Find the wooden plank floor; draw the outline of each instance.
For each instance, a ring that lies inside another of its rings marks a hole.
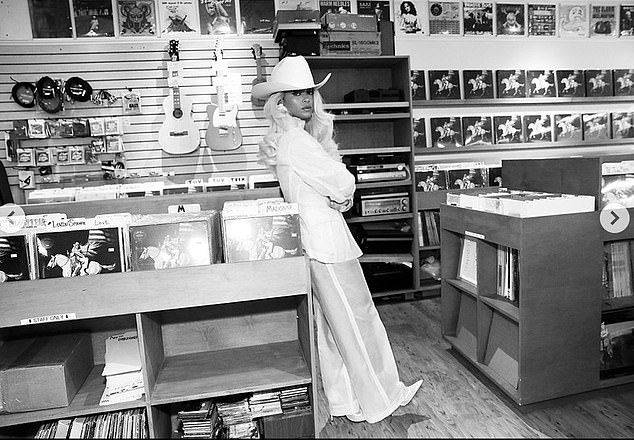
[[[422,387],[409,405],[398,409],[392,416],[375,424],[350,422],[344,417],[329,418],[320,378],[316,380],[318,438],[453,438],[457,437],[568,438],[588,437],[599,438],[634,438],[634,386],[624,386],[555,400],[526,409],[521,410],[492,385],[485,385],[486,379],[450,350],[450,346],[442,339],[440,329],[440,297],[418,301],[377,303],[378,309],[385,325],[395,354],[402,380],[408,385],[419,379],[423,379]]]

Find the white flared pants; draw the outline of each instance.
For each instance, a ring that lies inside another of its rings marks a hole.
[[[326,264],[311,259],[310,263],[318,341],[318,351],[322,380],[331,416],[341,416],[360,413],[370,423],[379,422],[397,409],[405,397],[406,388],[399,378],[396,364],[386,331],[374,304],[360,265],[357,259],[340,263]]]

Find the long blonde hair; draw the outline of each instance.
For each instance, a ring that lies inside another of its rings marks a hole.
[[[293,126],[292,117],[283,105],[283,97],[284,92],[278,92],[271,95],[267,100],[264,106],[264,115],[270,121],[271,125],[268,132],[259,144],[258,162],[266,165],[273,170],[277,162],[277,140],[288,128]],[[311,119],[305,124],[304,129],[318,141],[329,155],[337,160],[341,160],[338,150],[338,146],[334,139],[334,134],[333,115],[324,110],[324,103],[323,99],[318,91],[314,89],[314,110]]]

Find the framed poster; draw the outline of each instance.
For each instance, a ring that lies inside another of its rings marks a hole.
[[[528,96],[531,97],[556,97],[555,74],[553,70],[528,70],[526,73],[526,81]]]
[[[589,33],[589,21],[588,4],[584,3],[577,3],[573,4],[567,3],[560,3],[558,13],[558,23],[559,35],[562,37],[587,37]]]
[[[593,37],[603,36],[612,37],[618,36],[618,25],[616,16],[617,10],[617,5],[596,5],[592,4],[590,11],[590,36]]]
[[[118,34],[122,36],[152,36],[156,35],[156,5],[154,0],[117,0],[117,9],[119,29]]]
[[[114,24],[112,6],[111,0],[73,0],[73,9],[75,24],[76,35],[78,38],[87,37],[110,37],[114,36]]]
[[[433,1],[429,3],[429,35],[461,35],[461,13],[460,2],[454,1],[439,2]]]
[[[422,26],[423,20],[423,12],[425,7],[425,3],[419,0],[405,0],[401,1],[395,1],[395,34],[422,34],[423,30]]]
[[[528,23],[527,30],[529,36],[556,36],[556,4],[536,4],[528,3]]]
[[[469,2],[465,1],[463,4],[463,29],[464,35],[493,35],[493,24],[494,20],[493,9],[493,2]]]
[[[493,72],[490,70],[463,70],[463,93],[464,99],[490,99],[494,97],[493,88]]]
[[[552,142],[552,133],[553,129],[552,125],[551,116],[547,114],[538,114],[536,115],[525,115],[523,118],[523,124],[526,130],[526,142],[530,143],[541,142]]]
[[[357,13],[363,15],[374,15],[377,17],[377,21],[390,21],[391,14],[390,13],[390,1],[386,0],[357,0]]]
[[[241,33],[244,34],[269,33],[273,33],[273,29],[275,16],[275,7],[274,0],[241,0],[240,3],[241,27]]]
[[[195,33],[199,32],[199,24],[197,20],[197,9],[196,4],[199,0],[181,0],[177,1],[169,0],[159,0],[160,29],[162,34],[188,33],[192,32]]]
[[[629,5],[621,5],[619,15],[619,36],[634,36],[634,3]]]
[[[520,36],[524,36],[526,33],[526,24],[525,4],[519,3],[496,3],[496,15],[497,35]]]
[[[68,0],[29,0],[28,4],[32,30],[33,34],[33,38],[73,38],[71,15]]]

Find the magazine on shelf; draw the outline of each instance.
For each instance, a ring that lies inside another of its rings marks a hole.
[[[456,99],[460,99],[460,84],[459,71],[455,70],[429,70],[430,99],[433,100]]]
[[[614,92],[611,69],[591,69],[585,71],[584,75],[586,83],[586,96],[590,97],[601,96],[613,96]]]
[[[556,97],[555,75],[553,70],[526,70],[526,85],[528,97]]]
[[[168,268],[207,265],[220,262],[221,256],[220,248],[219,215],[217,211],[212,210],[193,213],[141,215],[133,218],[129,228],[130,258],[130,267],[132,271],[170,269]]]
[[[584,2],[568,3],[562,3],[559,4],[558,15],[558,32],[560,37],[587,37],[589,33],[589,4]]]
[[[494,91],[493,71],[484,69],[485,70],[463,70],[463,93],[464,99],[490,99],[494,98]]]
[[[525,141],[530,143],[539,142],[551,142],[553,139],[553,132],[552,119],[549,114],[540,114],[536,115],[523,115],[523,122],[526,132]]]
[[[584,70],[556,70],[557,97],[585,97],[585,85]]]
[[[612,138],[615,139],[630,138],[634,138],[634,112],[617,112],[611,114],[612,132]]]
[[[464,146],[466,147],[476,145],[491,145],[493,140],[492,119],[490,116],[464,116],[462,119]]]
[[[517,69],[512,70],[496,70],[497,96],[499,98],[522,98],[526,97],[526,77],[525,70]]]
[[[557,19],[556,14],[556,4],[550,4],[528,3],[528,16],[527,32],[529,36],[556,36],[556,23]]]
[[[14,234],[0,235],[0,283],[25,280],[29,280],[33,278],[33,269],[30,263],[31,259],[30,235],[27,233],[16,233]]]
[[[606,112],[599,112],[601,113],[584,114],[582,115],[583,131],[583,139],[597,141],[610,139],[610,123],[609,114]]]
[[[463,28],[464,35],[493,35],[493,25],[494,21],[493,8],[493,2],[483,2],[463,1]]]
[[[495,130],[495,143],[499,144],[524,143],[524,136],[522,122],[522,117],[519,115],[507,115],[503,116],[493,116],[493,126]]]
[[[526,6],[524,3],[496,3],[496,15],[497,35],[512,36],[524,36],[526,33],[526,12],[525,14]]]
[[[460,1],[429,1],[429,35],[460,35],[461,31],[461,26]]]
[[[564,140],[571,141],[578,141],[583,139],[583,131],[581,114],[556,114],[554,117],[554,121],[555,141],[560,141]]]
[[[603,5],[591,4],[590,7],[590,37],[615,37],[619,35],[619,23],[617,23],[617,10],[618,6],[614,4]]]
[[[634,96],[634,69],[613,69],[613,76],[614,92],[615,96]]]
[[[441,117],[439,118],[430,118],[432,145],[433,148],[458,148],[463,146],[461,126],[461,117]]]

